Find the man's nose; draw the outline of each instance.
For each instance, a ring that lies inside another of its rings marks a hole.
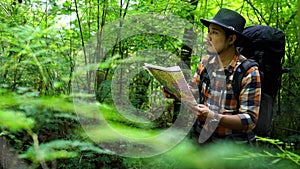
[[[206,38],[207,41],[211,41],[211,38],[209,34],[208,34]]]

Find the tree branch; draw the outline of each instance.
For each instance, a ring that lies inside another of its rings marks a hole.
[[[260,13],[258,9],[254,7],[254,6],[249,0],[245,0],[252,8],[254,10],[255,14],[259,20],[260,18],[267,24],[265,25],[269,25],[269,23],[265,20],[264,16]]]

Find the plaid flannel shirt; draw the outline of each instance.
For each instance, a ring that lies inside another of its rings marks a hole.
[[[233,76],[234,72],[238,66],[246,58],[241,55],[235,55],[233,59],[230,63],[226,68],[220,68],[220,66],[215,69],[208,71],[210,82],[209,86],[206,82],[202,82],[202,88],[197,90],[201,90],[200,94],[204,97],[204,104],[208,106],[213,112],[228,115],[233,115],[238,114],[244,126],[244,130],[233,130],[219,125],[215,131],[215,135],[222,136],[238,133],[247,132],[252,130],[255,126],[258,116],[261,97],[261,86],[260,75],[257,67],[256,66],[249,69],[245,74],[242,80],[242,89],[239,96],[239,100],[240,106],[236,107],[238,103],[233,92],[232,85]],[[200,82],[200,75],[204,69],[204,67],[208,68],[208,66],[218,66],[216,57],[209,60],[210,56],[206,56],[199,65],[197,71],[192,80],[192,86],[197,86]]]

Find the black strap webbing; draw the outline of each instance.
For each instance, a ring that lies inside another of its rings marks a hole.
[[[245,74],[248,70],[249,69],[254,66],[258,66],[258,63],[251,59],[246,59],[239,65],[234,73],[232,82],[232,86],[234,95],[238,102],[238,106],[239,104],[239,96],[241,91],[242,85],[242,80]]]

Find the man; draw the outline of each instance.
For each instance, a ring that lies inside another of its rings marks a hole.
[[[201,21],[208,29],[207,41],[206,43],[208,55],[204,58],[200,64],[192,82],[192,86],[197,86],[200,94],[200,101],[198,105],[193,108],[195,112],[197,121],[196,128],[199,133],[208,133],[210,140],[217,140],[224,139],[244,141],[247,142],[255,140],[255,135],[251,132],[254,127],[258,117],[261,95],[261,90],[260,75],[257,67],[255,66],[250,68],[243,77],[242,84],[242,89],[239,95],[239,98],[235,98],[232,88],[232,81],[234,73],[239,64],[246,59],[244,56],[240,55],[236,48],[238,43],[248,39],[242,34],[246,21],[242,16],[236,12],[228,9],[221,8],[212,20],[201,19]],[[202,74],[205,68],[209,76],[209,80],[203,80]],[[202,139],[204,142],[207,138]]]

